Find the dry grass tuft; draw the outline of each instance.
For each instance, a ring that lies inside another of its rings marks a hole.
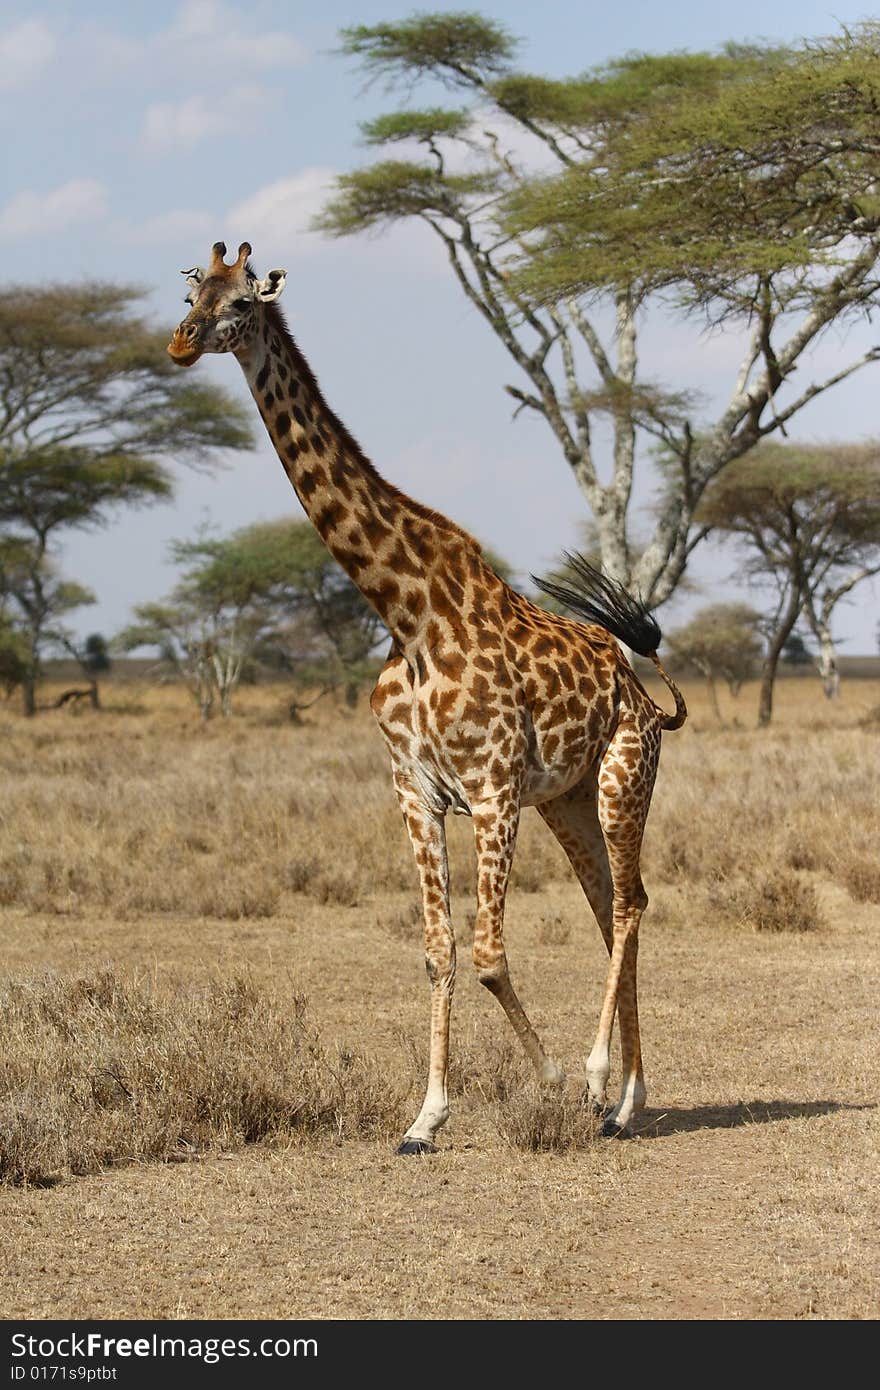
[[[47,1185],[69,1174],[94,1173],[109,1165],[145,1160],[167,1161],[263,1141],[391,1134],[400,1124],[400,1101],[370,1062],[341,1047],[326,1048],[306,1021],[303,997],[284,1004],[242,975],[207,981],[198,991],[180,983],[159,988],[106,970],[86,978],[62,979],[53,976],[6,983],[0,1003],[0,1182]]]
[[[423,940],[423,914],[420,902],[412,900],[402,907],[397,909],[392,908],[382,911],[377,918],[378,925],[392,938],[410,943]]]
[[[537,929],[537,939],[539,944],[554,946],[568,944],[571,936],[571,923],[557,913],[543,915],[539,921]]]
[[[870,708],[862,717],[859,722],[861,727],[870,730],[877,731],[880,727],[880,702]]]
[[[531,1152],[565,1152],[590,1148],[599,1141],[601,1118],[595,1115],[586,1099],[575,1098],[565,1087],[551,1089],[543,1088],[532,1081],[522,1089],[498,1103],[498,1132],[514,1148]]]
[[[874,859],[853,856],[843,867],[840,876],[843,885],[856,901],[861,902],[880,903],[880,864]]]
[[[793,874],[779,870],[768,876],[763,876],[728,890],[721,900],[722,907],[741,924],[759,932],[808,932],[821,929],[823,921],[815,889],[812,884],[804,883]]]

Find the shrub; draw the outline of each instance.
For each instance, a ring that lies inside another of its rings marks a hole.
[[[768,876],[758,877],[753,881],[733,888],[727,893],[726,908],[743,925],[747,925],[755,931],[774,932],[806,932],[816,930],[823,924],[815,890],[811,884],[805,884],[793,874],[778,871]]]
[[[8,983],[0,995],[0,1182],[46,1185],[68,1174],[96,1173],[108,1165],[149,1159],[167,1161],[258,1142],[392,1134],[400,1125],[400,1102],[374,1064],[341,1047],[327,1048],[307,1021],[305,1000],[297,994],[289,1001],[259,990],[247,976],[207,980],[196,990],[182,980],[161,989],[107,970],[85,978],[63,979],[51,976]]]

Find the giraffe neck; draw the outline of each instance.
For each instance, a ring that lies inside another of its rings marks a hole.
[[[447,587],[464,560],[466,551],[480,553],[476,542],[452,522],[409,498],[380,476],[348,431],[326,404],[311,369],[289,333],[280,312],[275,307],[263,309],[263,322],[255,340],[237,355],[278,456],[308,516],[331,553],[378,613],[396,641],[404,648],[416,638],[428,617],[432,587],[442,567]]]

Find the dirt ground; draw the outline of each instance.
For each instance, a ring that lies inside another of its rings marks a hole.
[[[49,1187],[0,1187],[0,1311],[5,1318],[189,1317],[551,1319],[860,1319],[880,1314],[880,1118],[876,1082],[880,915],[876,902],[858,901],[824,869],[809,872],[823,919],[818,931],[754,931],[713,916],[711,890],[690,898],[687,882],[646,882],[652,901],[643,925],[639,975],[649,1103],[634,1141],[597,1141],[567,1152],[528,1153],[499,1131],[489,1075],[457,1096],[437,1156],[397,1159],[392,1142],[320,1139],[168,1164],[125,1164]],[[14,979],[103,968],[198,979],[235,967],[309,998],[309,1015],[323,1037],[343,1040],[376,1056],[415,1113],[429,1004],[418,934],[404,931],[413,894],[383,888],[381,835],[376,845],[371,889],[350,906],[297,892],[269,915],[231,920],[167,913],[39,912],[11,904],[0,910],[5,975]],[[606,959],[574,881],[553,877],[541,890],[510,893],[506,933],[514,981],[549,1049],[577,1086],[598,1016]],[[506,1044],[504,1016],[471,976],[462,948],[452,1047],[476,1072]],[[469,901],[458,898],[456,918],[466,924]],[[705,737],[690,757],[708,757]]]

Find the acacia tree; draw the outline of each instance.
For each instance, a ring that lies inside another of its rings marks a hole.
[[[212,635],[202,614],[192,605],[179,596],[173,596],[164,603],[151,603],[135,606],[134,621],[115,638],[114,646],[127,653],[146,647],[158,649],[160,663],[169,668],[182,681],[197,703],[204,722],[212,716],[216,691],[215,674],[212,662]]]
[[[135,621],[118,636],[115,644],[129,652],[146,646],[158,648],[162,659],[182,679],[198,703],[203,721],[210,719],[215,699],[219,695],[222,716],[228,717],[232,710],[232,697],[259,641],[270,633],[276,614],[264,591],[264,567],[258,551],[245,552],[236,535],[224,541],[203,534],[193,541],[172,543],[170,556],[184,567],[182,578],[167,601],[135,607]]]
[[[0,607],[0,687],[7,699],[22,682],[27,672],[27,649],[22,637]]]
[[[281,521],[251,525],[223,539],[204,535],[172,545],[172,557],[183,566],[183,575],[168,602],[142,606],[135,610],[136,621],[116,640],[126,651],[154,645],[187,684],[199,704],[204,719],[209,718],[217,694],[224,717],[231,712],[233,693],[249,664],[259,659],[288,672],[307,665],[327,689],[344,683],[349,703],[353,703],[366,658],[385,634],[380,619],[329,553],[309,521]]]
[[[561,82],[515,69],[515,42],[502,25],[476,14],[443,12],[342,30],[342,51],[361,60],[370,74],[413,90],[423,81],[442,84],[465,104],[394,111],[362,126],[368,145],[405,153],[344,175],[317,225],[334,236],[352,235],[411,218],[422,222],[444,245],[452,276],[522,373],[507,389],[518,405],[544,418],[595,519],[603,567],[654,606],[670,597],[702,532],[692,524],[699,499],[713,477],[767,435],[780,430],[813,399],[879,356],[875,348],[843,364],[830,377],[792,388],[793,371],[823,330],[864,308],[876,291],[880,232],[874,180],[879,149],[875,108],[880,28],[869,24],[829,42],[792,48],[730,45],[719,54],[635,55]],[[697,419],[691,393],[645,380],[638,366],[638,337],[647,315],[667,313],[673,300],[693,317],[696,359],[707,314],[743,336],[743,359],[725,407],[714,420]],[[646,546],[634,554],[629,521],[638,440],[660,441],[673,461],[662,507]],[[612,425],[611,457],[602,467],[593,440],[602,417]]]
[[[832,617],[838,604],[850,594],[855,587],[865,579],[880,573],[880,548],[876,543],[872,549],[866,547],[862,553],[866,557],[860,562],[855,560],[850,568],[831,566],[811,584],[806,595],[803,609],[804,617],[818,644],[817,666],[826,698],[836,699],[840,691],[840,673],[832,625]],[[839,571],[831,576],[835,567]]]
[[[709,605],[698,611],[688,623],[668,635],[667,644],[680,660],[696,669],[705,678],[710,704],[719,723],[723,722],[715,683],[722,678],[734,696],[738,695],[743,683],[754,673],[762,653],[762,645],[759,635],[760,614],[749,606],[739,603]]]
[[[264,654],[271,652],[286,665],[292,652],[305,653],[326,689],[343,685],[347,704],[354,706],[369,656],[387,634],[380,618],[331,555],[309,522],[287,520],[254,526],[242,534],[243,543],[260,551],[266,568],[267,595],[286,618],[265,645]]]
[[[765,444],[726,470],[705,493],[698,516],[705,528],[733,536],[745,553],[746,573],[774,588],[777,602],[766,620],[767,646],[763,664],[759,708],[759,726],[768,724],[772,716],[773,689],[780,656],[801,615],[811,609],[819,592],[844,596],[867,574],[880,572],[880,445],[789,445]]]
[[[141,292],[126,286],[91,284],[79,286],[15,287],[0,291],[0,588],[5,593],[8,617],[26,638],[28,667],[22,682],[25,713],[35,712],[35,684],[44,647],[59,643],[79,659],[84,655],[69,630],[57,621],[72,608],[75,589],[81,602],[94,600],[59,576],[55,557],[58,539],[68,530],[103,526],[118,507],[143,505],[170,497],[173,482],[165,462],[169,457],[194,465],[207,465],[214,450],[249,448],[252,438],[249,420],[242,407],[222,390],[183,378],[164,353],[166,333],[152,330],[135,311]]]

